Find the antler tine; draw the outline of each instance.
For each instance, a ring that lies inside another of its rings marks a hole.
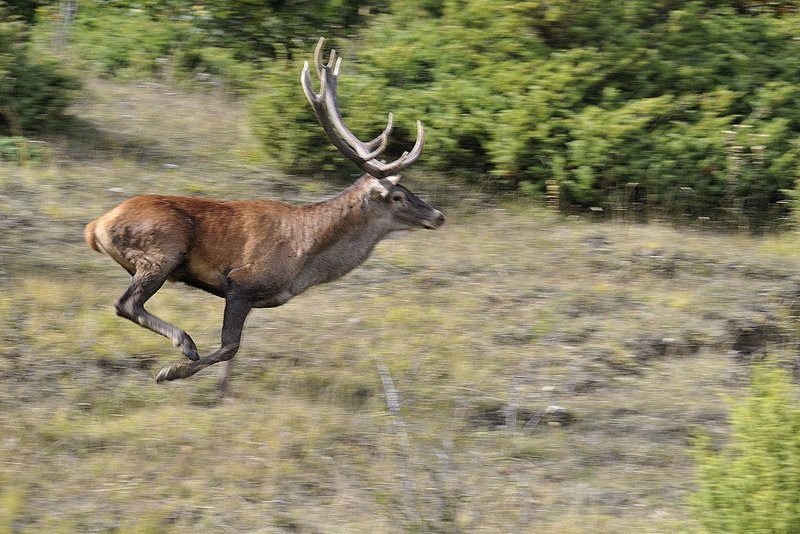
[[[332,49],[330,54],[328,66],[324,64],[323,57],[323,47],[325,39],[324,37],[320,37],[314,51],[314,58],[315,68],[318,75],[320,78],[322,76],[322,72],[323,66],[330,68],[335,60],[336,54],[335,50]]]
[[[425,135],[424,128],[421,121],[417,120],[417,135],[414,147],[410,152],[406,151],[396,160],[386,165],[385,171],[389,174],[396,174],[408,167],[418,160],[422,153],[424,147]]]
[[[412,164],[420,157],[424,144],[424,130],[420,121],[417,121],[417,139],[411,152],[405,152],[396,160],[387,164],[377,159],[387,148],[390,135],[393,129],[393,114],[389,112],[386,126],[381,134],[370,141],[364,142],[357,138],[345,125],[338,104],[338,80],[341,64],[341,58],[337,56],[335,51],[331,50],[327,65],[322,61],[324,38],[320,38],[314,52],[315,68],[320,79],[320,93],[314,92],[309,71],[309,63],[305,61],[301,74],[301,86],[326,134],[334,145],[349,159],[365,172],[376,178],[385,178],[396,173]]]
[[[323,71],[322,78],[327,82],[325,94],[321,94],[327,112],[327,116],[336,130],[344,140],[358,155],[361,160],[365,162],[376,159],[385,149],[388,144],[388,134],[392,129],[384,129],[384,133],[368,143],[364,143],[355,136],[344,123],[338,104],[338,77],[341,57],[332,72],[326,67]],[[377,148],[373,148],[374,144],[378,144]]]
[[[320,80],[320,89],[319,94],[315,93],[315,100],[322,101],[326,92],[328,85],[335,85],[342,58],[338,58],[335,50],[331,49],[328,62],[326,65],[323,60],[323,45],[325,40],[322,36],[316,45],[314,55],[314,61],[315,69]],[[305,84],[310,88],[311,86],[310,74],[306,80],[307,64],[309,63],[305,60],[301,81],[304,85],[304,90],[306,90]],[[325,71],[329,71],[334,67],[334,74],[332,80],[325,75]],[[305,95],[308,97],[308,90]]]
[[[315,93],[312,87],[312,83],[309,71],[309,63],[305,61],[304,66],[301,72],[301,86],[306,97],[309,102],[326,134],[331,141],[347,158],[352,160],[358,164],[360,158],[358,154],[337,134],[332,125],[327,119],[325,95],[329,93],[328,88],[328,79],[323,69],[321,79],[320,93]]]
[[[312,109],[319,100],[319,96],[314,92],[312,87],[312,83],[309,72],[309,65],[308,61],[304,61],[304,65],[302,70],[300,79],[301,81],[301,86],[306,97],[312,105]]]
[[[374,149],[382,144],[382,143],[387,142],[388,144],[388,138],[393,130],[393,113],[389,112],[388,114],[387,125],[381,133],[376,137],[370,141],[363,143],[370,149]]]

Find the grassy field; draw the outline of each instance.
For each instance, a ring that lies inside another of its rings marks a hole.
[[[787,235],[759,238],[711,233],[697,228],[563,219],[529,203],[489,203],[479,192],[444,184],[411,172],[405,182],[449,215],[440,231],[409,234],[383,242],[365,265],[336,283],[314,289],[281,308],[252,313],[234,371],[232,398],[220,399],[216,386],[223,368],[211,368],[188,380],[156,386],[155,372],[182,357],[166,340],[115,316],[112,303],[127,285],[127,274],[109,258],[90,251],[82,241],[82,225],[131,195],[141,193],[200,194],[225,198],[267,197],[302,202],[323,198],[344,186],[303,177],[286,177],[264,169],[246,125],[245,108],[218,95],[187,95],[157,84],[123,85],[90,81],[70,138],[51,139],[45,162],[21,166],[0,164],[0,532],[637,532],[692,532],[689,497],[694,487],[691,438],[701,432],[725,440],[727,408],[723,397],[738,397],[747,383],[749,363],[764,347],[792,366],[799,293],[797,238]],[[196,290],[170,284],[151,301],[150,310],[192,333],[203,354],[217,347],[223,301]],[[399,394],[400,411],[390,411],[386,393]]]

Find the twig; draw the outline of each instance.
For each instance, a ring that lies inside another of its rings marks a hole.
[[[410,442],[405,423],[400,415],[401,403],[401,397],[394,385],[389,369],[385,364],[379,363],[377,367],[385,395],[386,403],[392,422],[393,433],[397,436],[398,448],[398,456],[401,472],[404,507],[406,515],[413,521],[418,521],[419,517],[415,504],[415,489],[409,466]]]
[[[546,409],[540,409],[539,413],[530,418],[523,427],[520,432],[526,435],[536,426],[541,422],[544,417],[546,413]]]
[[[400,398],[399,394],[395,388],[388,366],[381,363],[377,365],[385,395],[387,406],[391,415],[397,417],[402,424],[402,419],[400,419]]]

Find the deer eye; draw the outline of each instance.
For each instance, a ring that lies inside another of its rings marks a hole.
[[[404,197],[405,196],[401,193],[396,193],[392,195],[391,194],[391,198],[392,202],[399,202],[403,201]]]

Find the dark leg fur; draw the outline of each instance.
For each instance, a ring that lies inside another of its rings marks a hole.
[[[156,378],[157,383],[178,379],[186,378],[195,374],[205,368],[220,362],[231,360],[239,350],[242,331],[245,320],[251,308],[250,304],[244,300],[229,296],[226,302],[220,348],[211,354],[192,362],[180,362],[161,369]],[[224,379],[220,385],[224,393],[227,388],[228,373],[226,372]]]
[[[166,276],[136,273],[133,277],[130,286],[115,304],[117,314],[170,339],[177,348],[190,360],[199,360],[199,355],[195,343],[186,332],[148,312],[144,307],[145,302],[157,292],[166,280]]]

